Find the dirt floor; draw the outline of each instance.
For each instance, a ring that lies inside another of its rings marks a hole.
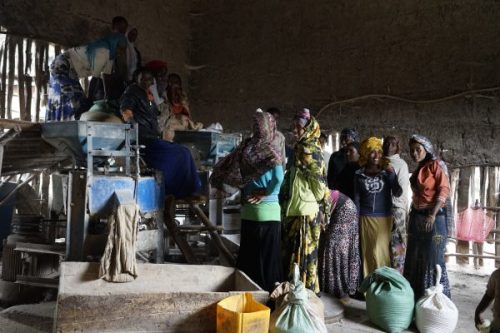
[[[449,269],[452,288],[452,298],[459,310],[459,322],[455,333],[470,333],[475,331],[473,320],[474,312],[476,306],[484,293],[490,269],[474,270],[450,265]],[[12,333],[27,333],[52,332],[53,318],[55,307],[55,302],[44,302],[46,303],[20,305],[11,307],[4,309],[0,312],[0,331]],[[383,332],[375,327],[370,323],[366,313],[365,303],[360,301],[353,300],[345,309],[345,318],[336,323],[328,325],[328,332],[339,332],[343,333],[354,332],[361,332],[365,333],[374,332]],[[410,330],[404,332],[418,332],[415,327],[410,327]],[[491,312],[487,310],[486,317],[491,318]]]

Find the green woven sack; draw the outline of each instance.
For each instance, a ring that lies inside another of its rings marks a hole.
[[[366,292],[366,305],[368,314],[370,321],[381,328],[386,332],[397,333],[408,328],[412,321],[414,308],[414,293],[409,283],[397,270],[387,267],[381,267],[365,278],[360,287],[361,292]]]

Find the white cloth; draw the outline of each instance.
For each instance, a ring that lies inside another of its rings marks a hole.
[[[396,173],[399,184],[403,191],[402,195],[399,197],[393,197],[392,202],[393,200],[393,206],[405,209],[407,212],[409,209],[409,197],[410,191],[409,172],[407,163],[398,155],[400,154],[396,154],[387,157],[390,162]]]
[[[90,63],[89,58],[87,54],[87,46],[79,46],[77,47],[71,48],[66,51],[66,54],[68,54],[72,66],[76,72],[79,78],[84,78],[90,76],[100,78],[101,73],[111,74],[113,65],[113,60],[109,59],[110,55],[108,49],[104,48],[97,48],[95,51],[95,56],[93,65]]]
[[[134,72],[138,69],[138,61],[137,52],[135,48],[135,44],[129,41],[128,40],[126,53],[127,55],[127,59],[128,79],[129,81],[133,80],[133,76]]]

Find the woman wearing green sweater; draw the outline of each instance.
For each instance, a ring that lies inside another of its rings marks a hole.
[[[275,282],[281,282],[283,278],[280,248],[281,231],[280,214],[280,208],[278,196],[283,179],[282,157],[279,148],[273,144],[276,133],[276,122],[271,114],[258,111],[254,116],[253,133],[252,137],[242,142],[235,151],[219,162],[214,168],[211,178],[211,182],[214,187],[221,189],[223,183],[240,188],[242,201],[241,214],[241,235],[240,246],[237,263],[237,268],[243,271],[254,281],[265,290],[272,292]]]

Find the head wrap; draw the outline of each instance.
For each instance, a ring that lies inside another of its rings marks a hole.
[[[359,150],[360,155],[359,164],[362,166],[366,165],[369,159],[369,156],[372,151],[378,151],[382,152],[382,147],[383,141],[380,139],[376,137],[371,137],[369,138],[364,140],[361,144],[360,151]]]
[[[421,144],[432,160],[437,159],[436,155],[435,154],[433,146],[430,140],[426,137],[418,134],[413,134],[415,135],[412,135],[409,141],[409,145],[410,145],[414,142]]]
[[[162,70],[168,70],[167,63],[163,61],[159,60],[152,60],[144,65],[144,67],[148,69],[156,76],[156,74]]]
[[[353,141],[358,142],[359,142],[359,133],[353,128],[343,128],[341,132],[340,138],[342,141],[342,138],[351,137]]]
[[[347,147],[351,146],[355,147],[359,155],[360,152],[361,146],[361,144],[359,142],[355,141],[354,141],[350,143],[345,147]]]
[[[251,181],[258,178],[264,173],[275,166],[282,163],[281,155],[272,143],[276,134],[276,123],[274,117],[266,112],[258,111],[254,113],[253,122],[253,134],[251,138],[247,139],[240,144],[237,149],[216,164],[209,182],[216,188],[221,188],[222,184],[226,184],[237,187],[242,188]]]
[[[296,122],[300,124],[302,126],[300,127],[305,127],[309,120],[311,119],[310,110],[306,108],[303,109],[298,111],[297,112],[294,118]]]

